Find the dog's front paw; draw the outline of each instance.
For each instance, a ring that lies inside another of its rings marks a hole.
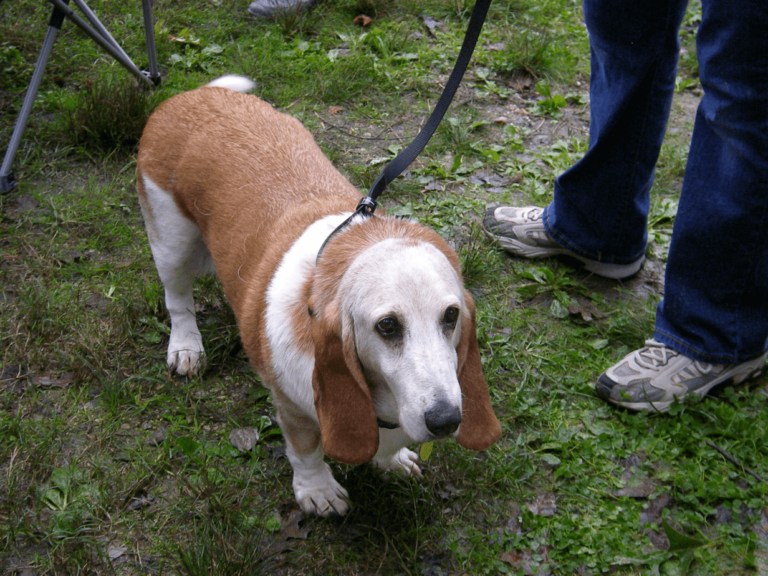
[[[203,371],[205,364],[205,357],[202,350],[184,349],[171,350],[169,346],[167,358],[167,364],[169,369],[182,376],[194,376]]]
[[[344,516],[350,508],[348,493],[333,477],[328,465],[323,463],[323,468],[314,475],[301,478],[294,477],[293,486],[297,502],[304,513],[326,517],[332,515]]]
[[[406,448],[402,448],[387,458],[378,458],[374,457],[373,464],[378,468],[386,472],[395,472],[407,477],[412,476],[419,478],[423,477],[421,470],[418,464],[419,460],[418,455],[412,451]]]

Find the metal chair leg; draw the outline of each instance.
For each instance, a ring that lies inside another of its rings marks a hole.
[[[141,81],[150,86],[158,86],[161,78],[158,70],[151,5],[151,0],[142,0],[146,41],[149,60],[149,71],[141,71],[137,67],[86,4],[85,0],[73,0],[90,23],[91,27],[68,6],[69,0],[48,0],[54,7],[42,48],[40,53],[7,149],[0,170],[0,193],[10,192],[17,184],[11,169],[16,154],[44,73],[56,37],[66,16],[112,56],[127,70]]]
[[[31,112],[32,107],[38,91],[46,65],[52,50],[55,39],[62,25],[65,14],[59,7],[54,7],[43,44],[29,85],[7,149],[0,170],[0,192],[4,193],[13,189],[17,184],[11,170],[12,164],[20,144],[22,135]]]
[[[149,77],[155,86],[159,85],[161,78],[158,67],[157,60],[153,21],[151,4],[151,0],[142,0],[146,42],[149,61]]]

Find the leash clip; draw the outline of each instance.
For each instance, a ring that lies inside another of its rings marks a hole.
[[[366,196],[361,199],[357,206],[355,213],[365,216],[373,216],[375,210],[377,206],[376,202],[372,197]]]
[[[346,219],[330,233],[321,246],[316,258],[316,266],[319,261],[325,247],[328,242],[351,222],[356,216],[373,217],[375,208],[377,207],[377,204],[373,198],[366,196],[360,200],[354,212],[350,217]]]

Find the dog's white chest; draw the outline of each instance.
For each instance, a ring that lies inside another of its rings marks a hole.
[[[268,287],[266,298],[266,317],[265,330],[271,352],[271,362],[274,375],[282,391],[294,402],[302,407],[306,413],[315,416],[314,403],[311,381],[314,364],[314,356],[301,349],[298,344],[292,319],[293,311],[300,306],[306,306],[306,302],[301,302],[303,286],[315,265],[318,251],[323,242],[328,236],[350,214],[341,214],[325,217],[309,226],[285,254]]]

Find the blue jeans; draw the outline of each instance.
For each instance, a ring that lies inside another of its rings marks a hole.
[[[666,268],[665,295],[657,309],[655,339],[689,357],[711,363],[734,364],[757,357],[767,349],[768,331],[768,4],[763,0],[703,0],[702,22],[697,37],[697,52],[704,95],[697,111],[683,185]],[[591,44],[591,119],[589,148],[584,158],[556,180],[554,201],[546,208],[544,222],[552,238],[568,249],[590,259],[625,265],[638,259],[646,251],[649,194],[672,100],[679,49],[678,31],[688,0],[584,0],[584,11]]]

